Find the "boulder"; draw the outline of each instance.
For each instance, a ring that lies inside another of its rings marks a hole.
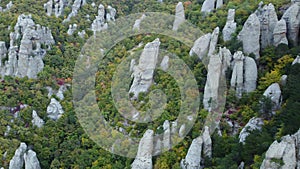
[[[273,104],[272,109],[275,110],[279,109],[281,104],[281,91],[280,87],[278,83],[274,83],[268,87],[265,91],[263,95],[266,97],[270,98]]]
[[[35,110],[33,110],[32,115],[32,119],[33,117],[32,122],[33,126],[37,126],[39,128],[43,127],[44,123],[45,123],[43,119],[40,118]]]
[[[287,26],[287,35],[289,40],[295,45],[299,44],[298,43],[298,40],[300,24],[300,6],[299,2],[295,2],[297,3],[293,3],[285,12],[282,17],[286,22]]]
[[[164,56],[164,57],[160,65],[160,66],[163,71],[167,71],[167,70],[169,67],[169,56]]]
[[[49,115],[47,115],[50,119],[54,120],[58,120],[62,115],[64,112],[60,103],[54,98],[52,98],[50,103],[47,108],[47,114]]]
[[[35,152],[31,150],[27,150],[29,151],[24,154],[25,165],[25,169],[41,169],[40,164]]]
[[[129,91],[129,93],[133,93],[134,94],[133,98],[137,98],[140,92],[147,92],[149,88],[152,84],[154,72],[157,62],[159,51],[160,41],[157,37],[153,42],[146,44],[142,53],[139,60],[139,64],[133,66],[133,71],[132,76],[134,79]]]
[[[245,71],[244,75],[245,79],[244,84],[244,91],[248,93],[254,91],[256,89],[256,85],[258,76],[257,66],[255,60],[253,58],[249,57],[245,57],[244,64],[244,71]]]
[[[191,55],[196,54],[199,58],[200,59],[201,59],[206,56],[208,52],[211,39],[212,36],[211,33],[207,33],[209,34],[206,34],[202,36],[194,42],[194,44],[191,50],[190,51],[190,56],[193,56]]]
[[[297,164],[296,153],[296,148],[295,139],[293,136],[287,135],[289,136],[284,136],[281,141],[281,142],[274,141],[271,145],[266,153],[265,158],[262,163],[260,169],[292,169],[296,168]],[[282,164],[280,164],[280,161],[282,161]]]
[[[184,6],[183,6],[182,2],[179,2],[176,7],[175,18],[173,25],[173,30],[176,31],[177,31],[179,27],[185,20]]]
[[[273,44],[274,46],[278,46],[280,44],[284,44],[288,45],[288,40],[286,36],[287,31],[287,27],[286,22],[284,19],[279,20],[275,26],[273,33]]]
[[[260,21],[256,14],[251,14],[246,21],[241,31],[238,36],[238,39],[243,43],[243,47],[244,53],[248,55],[252,53],[256,56],[256,60],[257,59],[261,56],[259,55],[260,47]]]
[[[254,117],[249,120],[249,121],[242,130],[239,135],[239,142],[245,144],[246,139],[250,134],[249,132],[256,130],[261,130],[262,126],[264,123],[262,119],[260,118],[256,118]]]
[[[24,155],[27,149],[27,145],[25,143],[21,143],[19,148],[15,151],[15,153],[13,157],[10,161],[9,165],[9,169],[22,169],[24,164]]]
[[[153,136],[154,132],[151,130],[147,130],[140,141],[138,149],[137,155],[134,161],[131,165],[132,169],[152,169],[152,162],[153,144]]]
[[[202,148],[203,140],[201,136],[198,137],[192,141],[192,143],[185,158],[186,159],[182,159],[180,164],[182,169],[200,169],[201,167],[201,163],[200,165],[201,160]]]
[[[234,21],[235,15],[235,9],[229,9],[228,12],[227,20],[222,32],[223,36],[223,39],[225,42],[231,40],[233,32],[234,33],[235,33],[237,26],[236,22]]]

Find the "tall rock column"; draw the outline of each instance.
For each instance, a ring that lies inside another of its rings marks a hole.
[[[243,27],[241,31],[238,36],[238,38],[243,44],[243,49],[244,53],[249,55],[249,54],[253,53],[256,57],[257,60],[260,56],[259,54],[260,48],[260,23],[259,19],[256,14],[251,14],[248,18]]]
[[[224,28],[223,29],[222,33],[223,35],[223,39],[224,41],[228,41],[231,40],[233,32],[234,33],[235,33],[237,26],[236,22],[234,21],[235,15],[235,9],[229,9],[228,12],[227,20]]]
[[[25,153],[27,149],[27,145],[25,143],[21,143],[19,148],[16,150],[14,155],[12,159],[10,160],[9,169],[22,169],[24,164],[24,158],[23,158]]]
[[[182,2],[179,2],[176,7],[175,19],[173,25],[173,30],[176,31],[177,31],[179,27],[185,20],[184,6],[183,6]]]
[[[279,20],[275,26],[273,33],[273,44],[274,46],[278,46],[280,44],[284,44],[288,45],[288,40],[286,36],[287,31],[287,27],[286,22],[284,19]]]
[[[286,21],[287,25],[287,31],[288,39],[291,40],[294,45],[297,45],[298,43],[299,37],[298,39],[299,34],[300,22],[300,2],[295,2],[295,3],[291,5],[283,15],[282,18]]]
[[[234,65],[231,80],[231,87],[235,88],[238,96],[241,97],[242,93],[243,85],[244,78],[243,80],[243,68],[244,64],[243,59],[244,61],[244,56],[242,52],[241,51],[237,51],[234,55],[233,57],[234,61]]]

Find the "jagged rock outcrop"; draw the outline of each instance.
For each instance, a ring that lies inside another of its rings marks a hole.
[[[234,21],[235,15],[235,9],[229,9],[228,12],[227,20],[222,32],[223,36],[223,39],[225,42],[231,40],[233,32],[234,33],[235,33],[237,26],[236,22]]]
[[[59,90],[57,91],[53,90],[51,87],[47,86],[46,88],[48,92],[48,98],[50,98],[53,96],[51,95],[56,95],[56,97],[57,97],[61,100],[65,99],[64,98],[64,92],[68,91],[67,90],[67,87],[71,85],[67,84],[63,84],[65,85],[60,85]]]
[[[295,60],[294,58],[294,62],[293,60],[292,65],[297,64],[295,63],[299,63],[300,65],[300,56],[297,56]]]
[[[13,4],[12,0],[11,2],[10,0],[9,3],[5,6],[7,7],[3,9],[0,5],[0,12],[4,12],[8,11],[12,8]]]
[[[211,158],[212,156],[212,141],[210,136],[209,129],[206,125],[202,136],[203,142],[203,152],[204,156]]]
[[[176,31],[177,31],[179,27],[185,20],[184,7],[182,3],[183,2],[179,2],[176,7],[175,18],[173,25],[173,30]]]
[[[98,32],[104,30],[108,28],[108,25],[105,21],[105,8],[101,3],[98,8],[98,16],[96,16],[96,17],[92,24],[91,29],[94,33],[95,36],[96,32]]]
[[[260,46],[260,21],[256,14],[251,14],[246,21],[241,31],[238,36],[238,38],[243,44],[243,49],[244,53],[248,55],[252,53],[256,56],[256,59],[258,59],[260,55],[259,56]]]
[[[266,97],[270,98],[273,104],[272,109],[273,110],[278,110],[280,108],[281,102],[281,91],[280,87],[278,83],[274,83],[268,87],[265,91],[263,95]]]
[[[254,91],[256,88],[256,84],[258,76],[257,67],[256,63],[254,59],[250,57],[245,57],[244,62],[244,69],[245,73],[244,74],[245,78],[244,83],[244,91],[248,93]]]
[[[86,35],[86,31],[84,30],[83,29],[80,33],[80,31],[78,32],[78,36],[82,38],[83,39],[84,39]]]
[[[280,44],[284,44],[288,45],[288,40],[286,36],[287,31],[287,27],[286,22],[284,19],[282,19],[276,23],[273,33],[273,44],[274,46],[278,46]]]
[[[217,0],[205,0],[202,5],[201,12],[208,13],[214,10],[215,8],[215,1]]]
[[[292,41],[293,44],[296,45],[298,44],[298,40],[300,24],[300,2],[295,2],[286,10],[282,17],[286,22],[287,26],[287,35],[289,40]]]
[[[69,28],[67,32],[68,35],[73,35],[73,34],[77,29],[77,24],[72,24],[74,25],[69,25]]]
[[[192,141],[192,143],[185,158],[186,159],[182,159],[180,164],[182,169],[200,169],[201,167],[201,163],[200,165],[201,159],[202,149],[203,141],[202,136],[200,136],[198,137]]]
[[[131,86],[129,92],[134,94],[133,98],[137,98],[140,92],[147,92],[152,83],[154,71],[156,66],[159,52],[160,41],[157,37],[153,42],[146,44],[142,53],[139,60],[139,64],[137,65],[134,64],[130,66],[134,69],[133,70],[132,77],[134,78]]]
[[[86,3],[85,0],[75,0],[72,6],[72,10],[70,14],[68,16],[63,22],[67,22],[71,20],[70,19],[78,14],[78,10]]]
[[[194,53],[195,54],[201,59],[207,55],[209,48],[211,37],[212,36],[211,33],[207,33],[209,34],[206,34],[202,36],[195,41],[193,46],[189,53],[191,57]]]
[[[221,8],[223,5],[223,0],[217,0],[216,7],[216,9]]]
[[[50,103],[47,108],[47,114],[49,115],[47,115],[50,119],[54,120],[58,120],[63,114],[64,112],[61,105],[56,99],[52,98]]]
[[[241,97],[243,92],[251,92],[255,90],[256,88],[256,84],[258,76],[257,67],[255,60],[249,57],[245,57],[241,51],[238,51],[234,54],[233,59],[234,59],[233,66],[233,70],[231,80],[231,87],[235,89],[238,97]]]
[[[142,18],[137,19],[134,24],[133,26],[133,30],[139,30],[140,29],[140,25],[143,19],[144,20],[146,16],[144,13],[141,17]]]
[[[115,21],[116,11],[117,10],[109,5],[107,8],[106,19],[108,22],[111,21]]]
[[[40,164],[37,157],[35,152],[31,150],[27,150],[29,151],[24,154],[25,165],[25,169],[41,169]]]
[[[278,21],[278,20],[274,5],[271,2],[270,4],[266,5],[263,7],[260,6],[255,12],[258,17],[260,21],[261,37],[261,48],[263,49],[268,46],[273,45],[274,40],[273,39],[273,35],[274,29]]]
[[[216,27],[213,32],[211,38],[209,47],[208,54],[209,57],[214,54],[215,54],[216,47],[218,42],[219,33],[220,31],[219,27]]]
[[[248,132],[256,130],[261,130],[262,126],[264,123],[262,119],[260,118],[256,118],[254,117],[249,120],[249,121],[242,130],[239,135],[239,142],[244,144],[246,140],[246,139],[249,135],[250,133]]]
[[[54,13],[56,17],[58,17],[62,15],[63,14],[64,6],[64,1],[62,0],[54,0],[54,2],[53,4],[53,0],[49,0],[48,2],[44,4],[44,8],[46,12],[47,15],[50,16]]]
[[[43,127],[44,123],[45,123],[43,119],[40,118],[35,110],[33,110],[32,115],[32,119],[33,117],[32,122],[33,125],[38,127],[39,128]]]
[[[289,135],[282,137],[281,141],[279,143],[277,140],[273,142],[266,153],[265,158],[260,168],[261,169],[290,169],[295,168],[299,169],[300,165],[300,143],[300,129],[298,132],[293,135]]]
[[[241,162],[238,168],[239,169],[244,169],[245,165],[245,163],[243,162]]]
[[[15,31],[10,33],[10,46],[8,56],[8,60],[3,64],[5,65],[0,65],[0,71],[2,75],[22,77],[28,76],[26,77],[31,78],[37,78],[37,74],[44,68],[43,58],[46,53],[46,50],[50,49],[50,46],[55,43],[50,29],[45,27],[41,27],[40,25],[35,25],[30,15],[26,15],[22,14],[19,17],[14,29]],[[16,42],[20,40],[20,47],[16,45],[18,45]],[[47,49],[42,49],[42,43],[46,48]]]
[[[138,149],[137,155],[134,161],[131,165],[132,169],[152,169],[152,162],[153,144],[153,136],[154,132],[151,130],[147,130],[144,134],[142,139],[140,141]]]
[[[241,51],[237,51],[233,56],[234,61],[234,65],[231,80],[231,87],[235,88],[236,92],[239,97],[241,97],[243,89],[244,76],[243,73],[244,62],[243,61],[245,57]]]
[[[9,169],[22,169],[24,164],[24,155],[27,149],[27,145],[25,143],[21,143],[19,148],[16,150],[14,155],[12,159],[10,160]]]
[[[11,130],[11,128],[8,124],[6,127],[6,130],[4,134],[4,137],[7,137],[9,134]]]

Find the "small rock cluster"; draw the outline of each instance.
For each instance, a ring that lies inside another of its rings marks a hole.
[[[104,30],[108,28],[108,22],[113,21],[115,21],[116,11],[116,9],[110,6],[107,7],[107,10],[105,10],[105,8],[101,3],[98,8],[98,14],[93,22],[91,26],[91,29],[94,33],[95,36],[96,32],[98,32]]]
[[[54,13],[55,16],[58,17],[62,15],[64,10],[64,7],[65,5],[63,0],[49,0],[48,2],[44,4],[44,8],[46,12],[47,15],[50,16]]]

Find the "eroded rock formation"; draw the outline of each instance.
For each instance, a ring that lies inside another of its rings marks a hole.
[[[222,33],[223,35],[223,39],[224,41],[228,41],[231,40],[233,32],[234,33],[235,33],[237,26],[236,22],[234,21],[235,15],[235,9],[229,9],[228,12],[227,21],[224,28],[223,29]]]
[[[178,30],[179,26],[185,21],[184,6],[183,6],[182,2],[179,2],[176,7],[175,19],[173,25],[173,29],[174,31]]]
[[[54,120],[58,120],[63,114],[64,113],[63,109],[61,105],[56,99],[52,98],[50,103],[47,108],[47,114],[49,115],[47,115],[50,119]]]
[[[246,139],[250,134],[249,132],[256,130],[261,130],[261,128],[264,123],[262,119],[260,118],[253,118],[249,120],[249,121],[242,130],[239,135],[239,142],[244,144],[246,140]]]

